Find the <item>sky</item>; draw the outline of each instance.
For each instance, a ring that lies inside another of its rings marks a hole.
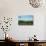
[[[28,21],[32,21],[33,20],[33,16],[31,15],[27,15],[25,16],[18,16],[18,19],[21,20]]]

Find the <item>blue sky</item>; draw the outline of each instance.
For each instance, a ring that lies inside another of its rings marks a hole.
[[[18,19],[21,20],[28,21],[32,21],[33,20],[33,16],[31,15],[27,15],[25,16],[18,16]]]

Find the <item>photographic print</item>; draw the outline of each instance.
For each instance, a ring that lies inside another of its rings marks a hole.
[[[27,15],[25,16],[18,16],[18,24],[21,25],[33,25],[33,16],[31,15]]]

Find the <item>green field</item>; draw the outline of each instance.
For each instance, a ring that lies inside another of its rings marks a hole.
[[[33,25],[33,21],[27,21],[19,20],[18,23],[20,25]]]

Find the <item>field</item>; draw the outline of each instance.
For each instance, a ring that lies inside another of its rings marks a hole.
[[[33,25],[33,21],[27,21],[19,20],[18,23],[20,25]]]

